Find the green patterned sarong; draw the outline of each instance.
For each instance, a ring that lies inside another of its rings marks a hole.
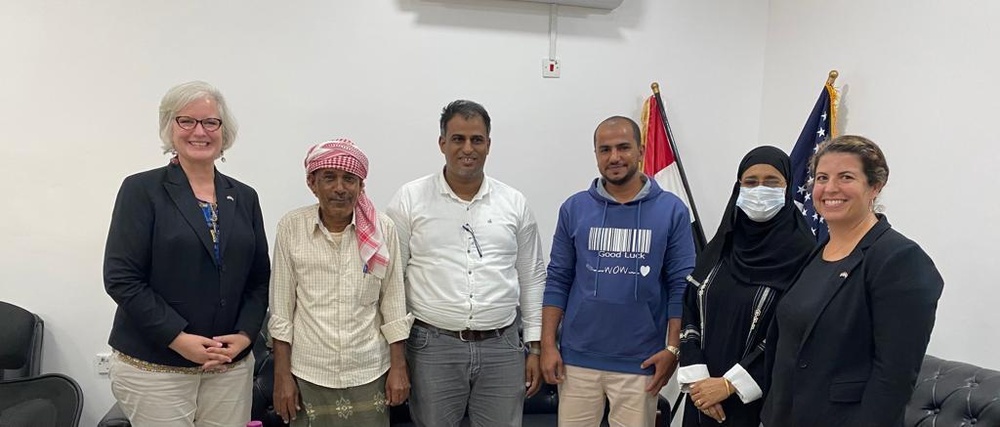
[[[387,374],[384,374],[373,382],[359,386],[342,389],[327,388],[296,378],[302,402],[302,408],[298,413],[290,427],[389,427],[389,414],[385,390]]]

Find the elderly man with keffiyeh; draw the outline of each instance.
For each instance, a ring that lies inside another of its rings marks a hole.
[[[364,189],[368,171],[368,160],[364,153],[349,140],[339,139],[312,146],[305,160],[306,182],[319,203],[290,211],[278,223],[270,288],[271,314],[268,325],[273,341],[275,364],[274,407],[284,421],[294,426],[389,426],[388,406],[401,404],[408,398],[410,386],[403,346],[413,321],[406,308],[398,240],[391,219],[375,210]]]

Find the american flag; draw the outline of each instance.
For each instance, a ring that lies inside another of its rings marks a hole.
[[[837,94],[831,83],[827,83],[823,89],[799,136],[790,156],[792,171],[793,188],[795,192],[793,198],[812,229],[818,240],[823,240],[828,235],[828,229],[824,220],[815,210],[812,198],[812,190],[813,178],[809,172],[809,161],[817,149],[819,144],[832,137],[836,124],[836,114],[835,105]]]

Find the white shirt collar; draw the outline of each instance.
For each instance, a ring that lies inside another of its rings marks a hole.
[[[484,174],[483,180],[475,196],[469,201],[462,199],[455,194],[453,190],[447,182],[445,178],[445,169],[443,166],[441,170],[437,175],[437,186],[440,193],[447,195],[463,203],[471,203],[486,197],[491,191],[490,181],[489,177]]]

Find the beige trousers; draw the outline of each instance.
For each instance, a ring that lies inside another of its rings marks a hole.
[[[123,361],[117,356],[111,359],[110,374],[112,393],[133,426],[140,427],[244,427],[250,419],[252,403],[252,373],[255,360],[251,354],[222,373],[188,373],[158,372],[141,369]]]
[[[603,371],[567,365],[565,378],[558,388],[559,399],[558,418],[559,427],[599,427],[605,410],[605,397],[610,404],[608,420],[611,427],[631,427],[654,426],[656,411],[656,397],[644,391],[651,376]]]

